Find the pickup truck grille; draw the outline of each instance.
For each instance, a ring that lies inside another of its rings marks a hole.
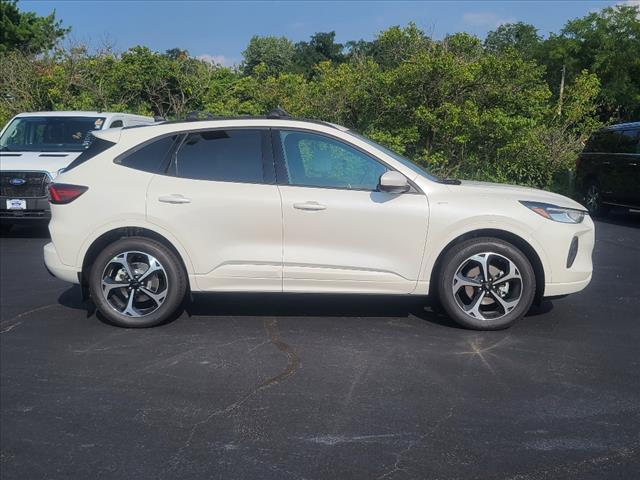
[[[4,171],[0,173],[0,196],[20,198],[34,198],[47,196],[47,186],[50,181],[48,174],[41,172],[22,172]]]

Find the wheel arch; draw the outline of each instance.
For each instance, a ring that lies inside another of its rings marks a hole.
[[[526,240],[514,233],[505,230],[497,229],[477,229],[462,234],[451,240],[439,254],[431,271],[429,286],[429,295],[434,297],[437,293],[438,278],[442,265],[442,261],[449,250],[458,244],[472,238],[485,237],[490,237],[497,238],[512,244],[524,254],[530,262],[534,271],[536,282],[536,290],[534,301],[539,303],[544,296],[545,280],[545,270],[541,259],[535,248]]]
[[[187,278],[187,292],[191,291],[188,264],[184,257],[171,241],[161,234],[153,230],[147,228],[134,226],[126,226],[114,228],[103,233],[92,241],[83,257],[80,277],[80,281],[83,297],[88,299],[88,277],[93,263],[101,251],[108,245],[120,239],[130,237],[141,237],[154,240],[166,247],[174,253],[179,260]]]

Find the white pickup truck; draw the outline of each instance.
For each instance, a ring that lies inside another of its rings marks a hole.
[[[59,111],[57,112],[38,112],[22,113],[14,117],[4,128],[0,134],[0,227],[4,233],[9,230],[13,224],[29,221],[48,221],[50,214],[47,196],[47,186],[57,175],[60,170],[65,168],[89,146],[92,140],[92,131],[114,128],[154,124],[154,118],[130,114],[107,112]]]

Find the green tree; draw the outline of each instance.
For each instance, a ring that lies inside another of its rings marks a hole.
[[[293,57],[293,61],[296,71],[303,74],[308,77],[313,75],[314,67],[321,62],[328,61],[337,63],[341,63],[346,59],[343,53],[344,45],[335,42],[335,31],[329,32],[319,32],[312,35],[309,42],[298,42],[295,46],[295,52]]]
[[[497,29],[488,33],[484,43],[486,50],[491,53],[498,54],[511,50],[518,52],[525,58],[530,60],[538,58],[542,38],[534,26],[523,22],[501,24]]]
[[[14,49],[29,54],[40,53],[50,49],[69,32],[71,28],[63,28],[60,21],[55,19],[55,11],[44,17],[39,16],[32,12],[22,12],[18,9],[16,0],[1,0],[0,5],[0,53],[5,53]]]
[[[290,71],[292,66],[294,53],[294,46],[292,42],[285,37],[265,36],[266,37],[253,36],[250,41],[248,46],[243,52],[244,61],[242,65],[242,69],[245,75],[251,75],[256,67],[261,64],[265,64],[266,69],[262,71],[268,75],[277,75],[283,72]]]
[[[616,5],[568,22],[557,36],[553,34],[544,42],[544,53],[540,59],[547,67],[547,78],[554,91],[558,91],[563,64],[566,68],[567,81],[572,81],[584,70],[595,73],[599,79],[601,86],[599,101],[601,105],[600,113],[603,120],[615,119],[619,121],[637,119],[640,115],[640,37],[640,6]]]

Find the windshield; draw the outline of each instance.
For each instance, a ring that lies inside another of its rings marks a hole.
[[[15,118],[5,130],[0,139],[0,150],[5,151],[71,152],[69,151],[83,151],[89,146],[93,138],[90,133],[103,127],[105,117],[47,117],[23,117]]]
[[[431,173],[419,166],[408,158],[403,156],[396,152],[373,141],[365,136],[349,130],[349,133],[380,150],[409,168],[416,173],[433,181],[440,182],[443,180]]]

